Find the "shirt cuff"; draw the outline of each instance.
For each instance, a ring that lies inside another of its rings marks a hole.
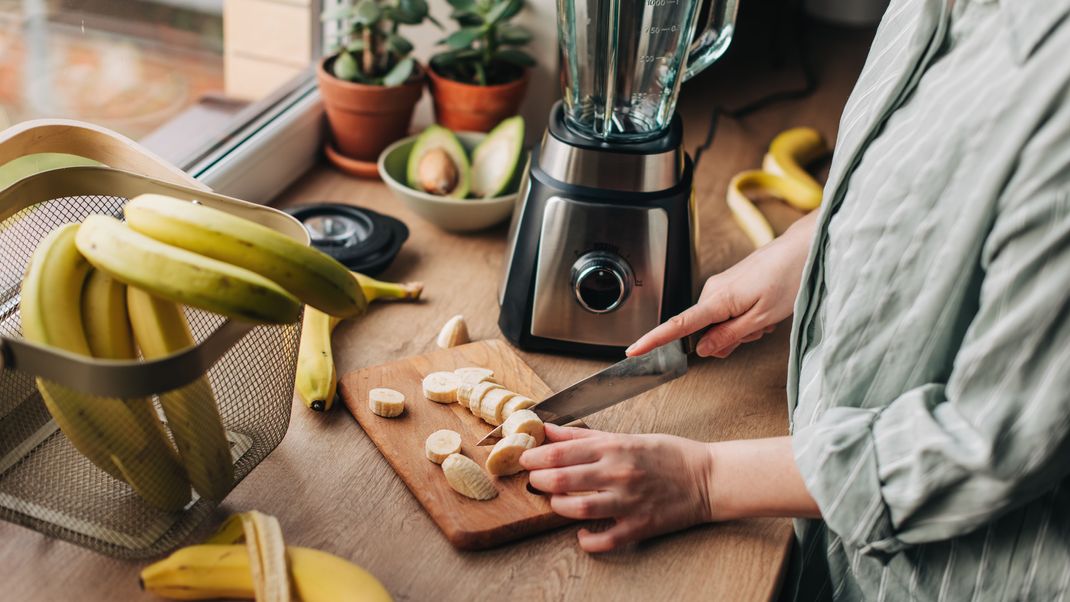
[[[795,459],[809,492],[817,502],[827,527],[847,544],[865,554],[885,561],[908,545],[896,539],[888,507],[882,496],[875,442],[872,429],[879,414],[876,410],[840,407],[830,409],[815,423],[795,431],[792,437]]]

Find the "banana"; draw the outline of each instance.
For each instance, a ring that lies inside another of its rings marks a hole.
[[[268,227],[211,207],[158,194],[145,194],[135,198],[124,206],[124,214],[129,225],[133,230],[167,244],[251,271],[276,283],[306,304],[331,315],[343,318],[361,314],[368,305],[359,285],[343,265],[328,255]]]
[[[517,395],[509,400],[503,409],[502,414],[504,420],[508,420],[512,415],[520,411],[533,407],[536,403],[531,399],[521,395]]]
[[[234,469],[229,448],[216,400],[206,376],[179,389],[160,394],[159,398],[181,458],[194,489],[204,498],[217,502],[222,500],[234,485]],[[150,360],[166,357],[190,347],[195,343],[181,306],[133,287],[127,287],[128,311],[136,342],[146,360]]]
[[[229,599],[254,599],[256,593],[250,566],[249,552],[246,546],[238,544],[206,544],[182,548],[163,560],[146,567],[140,574],[141,587],[152,594],[165,598],[182,600]],[[391,602],[390,595],[380,582],[365,570],[339,557],[309,548],[287,546],[286,553],[293,593],[303,602]]]
[[[764,245],[770,242],[775,238],[775,234],[770,224],[749,198],[744,190],[743,185],[747,179],[754,179],[771,175],[766,172],[756,171],[748,171],[737,175],[731,180],[727,191],[726,202],[735,220],[756,248]]]
[[[327,411],[333,407],[337,388],[337,375],[331,343],[332,333],[341,320],[311,307],[306,307],[303,320],[296,372],[296,392],[306,406],[315,411]]]
[[[503,388],[488,391],[481,400],[479,417],[488,423],[495,426],[502,424],[502,414],[505,404],[513,397],[518,394]]]
[[[489,392],[496,389],[504,389],[501,385],[489,381],[485,381],[478,384],[473,387],[472,392],[469,394],[467,407],[476,417],[481,417],[481,405],[483,397]]]
[[[462,440],[460,434],[454,431],[447,429],[443,429],[434,432],[425,440],[425,455],[431,461],[437,464],[441,464],[449,455],[460,452]]]
[[[764,158],[762,167],[765,171],[787,178],[811,189],[810,199],[816,194],[818,201],[811,206],[798,208],[805,210],[810,210],[819,206],[822,187],[803,167],[830,153],[828,145],[820,133],[813,128],[798,127],[782,132],[774,138]]]
[[[305,405],[315,411],[328,411],[333,407],[337,386],[337,375],[331,344],[331,335],[341,320],[311,307],[306,307],[303,320],[296,376],[296,393]],[[424,285],[418,282],[402,283],[383,282],[352,271],[351,276],[359,285],[367,302],[390,299],[418,301]]]
[[[123,475],[124,480],[142,497],[155,507],[167,510],[178,510],[189,502],[189,480],[158,416],[151,399],[132,399],[123,401],[110,399],[106,402],[124,403],[137,422],[144,439],[144,450],[131,458],[117,454],[111,459]],[[82,323],[86,328],[86,336],[92,356],[103,359],[137,359],[137,349],[134,342],[134,334],[126,312],[126,285],[95,268],[90,274],[82,291],[81,306]]]
[[[369,391],[369,409],[375,414],[382,417],[389,418],[397,417],[403,413],[405,405],[405,398],[403,394],[395,390],[387,388],[374,388]]]
[[[460,494],[475,500],[484,501],[492,499],[498,495],[497,489],[483,470],[475,461],[457,452],[448,456],[442,463],[443,472],[450,486]]]
[[[472,384],[477,384],[486,380],[492,380],[494,375],[494,371],[490,369],[479,367],[465,367],[454,370],[454,373],[458,375],[463,382],[472,382]]]
[[[137,287],[164,299],[226,316],[257,323],[292,323],[299,317],[301,306],[299,301],[272,281],[246,269],[168,245],[136,232],[116,219],[101,214],[87,217],[78,230],[76,240],[78,249],[92,265],[131,287]]]
[[[531,410],[524,409],[514,412],[502,423],[503,431],[503,435],[507,436],[519,433],[526,434],[533,437],[536,446],[542,444],[545,439],[545,430],[543,421]]]
[[[460,379],[454,372],[433,372],[424,377],[422,382],[423,394],[429,400],[434,402],[446,404],[457,402],[457,390],[460,384]]]
[[[189,484],[154,415],[143,400],[124,401],[119,399],[90,396],[38,379],[37,384],[47,409],[75,448],[96,465],[118,479],[126,481],[147,503],[166,511],[180,510],[190,499]],[[84,327],[83,311],[91,318],[94,347],[101,353],[129,353],[129,327],[119,322],[111,324],[115,331],[101,332],[99,322],[115,321],[116,308],[109,306],[115,299],[106,282],[95,278],[90,282],[89,304],[82,308],[83,290],[91,267],[76,249],[77,224],[70,224],[59,228],[40,242],[29,265],[20,294],[20,314],[23,336],[29,341],[85,356],[94,355]]]
[[[485,464],[487,472],[495,476],[505,476],[515,474],[523,470],[518,460],[525,450],[535,447],[535,440],[532,436],[522,433],[515,433],[504,437],[495,444],[487,459]]]
[[[467,343],[471,341],[463,315],[456,315],[449,319],[442,328],[436,340],[437,345],[441,348],[446,349]]]

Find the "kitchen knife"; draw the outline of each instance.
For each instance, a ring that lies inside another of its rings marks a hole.
[[[677,378],[688,372],[687,356],[706,329],[692,335],[664,345],[641,356],[627,358],[556,393],[530,408],[544,421],[557,425],[564,425],[631,398]],[[498,427],[478,442],[478,446],[491,445],[502,436],[502,426]]]

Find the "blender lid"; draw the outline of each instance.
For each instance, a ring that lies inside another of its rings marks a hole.
[[[401,221],[365,208],[339,203],[316,203],[289,208],[285,211],[300,221],[309,233],[312,246],[336,259],[350,269],[372,276],[379,274],[390,265],[409,235],[409,230]]]
[[[603,150],[607,151],[651,155],[674,151],[680,147],[683,141],[683,129],[682,120],[678,114],[674,113],[668,128],[663,132],[652,139],[636,142],[605,140],[591,137],[576,132],[567,125],[564,115],[564,107],[563,102],[558,100],[551,110],[548,127],[550,134],[558,140],[574,147],[589,150]]]

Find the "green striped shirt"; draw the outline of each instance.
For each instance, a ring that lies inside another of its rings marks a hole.
[[[842,116],[837,149],[795,312],[788,389],[796,460],[824,520],[795,522],[799,542],[785,591],[798,600],[1070,600],[1070,196],[1070,0],[893,0],[877,33],[865,67]]]

